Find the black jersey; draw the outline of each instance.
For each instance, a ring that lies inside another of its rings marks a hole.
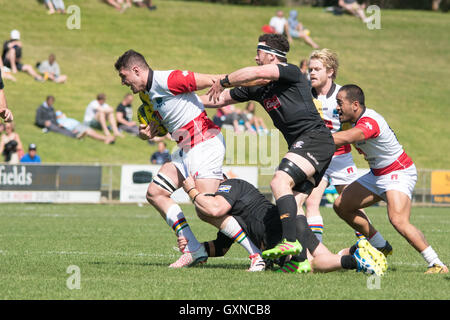
[[[277,207],[267,200],[262,193],[251,184],[244,180],[238,179],[230,179],[221,183],[216,194],[225,198],[231,206],[231,210],[227,213],[233,216],[239,223],[255,245],[259,247],[262,245],[266,248],[270,248],[276,245],[281,239],[281,224]],[[220,247],[229,247],[233,242],[225,241],[219,235],[217,240],[222,241]]]
[[[258,191],[253,185],[242,179],[228,179],[220,184],[218,190],[215,195],[219,195],[225,198],[231,206],[231,210],[227,213],[234,216],[239,216],[244,220],[249,216],[255,213],[265,212],[266,210],[274,205],[265,198],[263,194]]]
[[[314,129],[326,129],[325,125],[318,112],[313,102],[311,93],[308,81],[297,66],[285,63],[281,63],[277,65],[279,69],[279,80],[271,82],[264,86],[242,87],[238,87],[231,89],[230,93],[232,99],[239,102],[243,102],[251,100],[258,101],[265,109],[271,117],[276,128],[280,130],[288,144],[289,149],[299,135]]]
[[[4,87],[4,84],[2,79],[1,68],[0,71],[0,89],[1,91]]]

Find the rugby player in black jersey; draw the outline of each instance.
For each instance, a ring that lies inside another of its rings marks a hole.
[[[296,239],[296,229],[297,201],[303,201],[320,182],[336,149],[329,129],[327,129],[313,102],[308,81],[297,66],[287,63],[286,55],[289,50],[289,44],[284,36],[275,34],[265,34],[260,36],[255,59],[258,66],[243,68],[229,74],[215,83],[208,92],[208,96],[201,97],[205,107],[219,107],[224,105],[252,100],[258,101],[270,115],[276,128],[281,131],[288,145],[289,150],[280,162],[271,182],[271,186],[276,202],[281,222],[283,233],[281,242],[272,249],[263,252],[263,258],[275,258],[285,255],[298,254],[302,249],[300,244]],[[248,87],[240,86],[244,83],[265,80],[265,84]],[[235,87],[229,91],[224,89],[228,87]]]
[[[196,190],[194,180],[191,175],[183,183],[183,187],[188,193],[198,210],[197,213],[205,215],[216,220],[217,225],[231,215],[236,219],[253,243],[263,250],[272,248],[281,240],[282,230],[277,207],[267,200],[261,192],[249,183],[241,179],[224,179],[215,194],[205,194]],[[386,259],[383,254],[370,245],[367,240],[360,240],[350,248],[351,254],[341,256],[330,252],[317,238],[308,226],[305,215],[298,215],[295,220],[296,238],[301,244],[303,248],[300,254],[294,256],[287,262],[282,265],[279,271],[287,273],[297,273],[308,272],[312,270],[318,272],[328,272],[343,269],[354,269],[370,274],[382,275],[387,268]],[[203,243],[209,257],[219,257],[224,255],[233,244],[233,240],[226,236],[222,232],[218,232],[216,240]],[[178,241],[179,247],[182,251],[187,243],[186,238],[179,236]],[[310,254],[311,266],[307,258],[307,249]]]
[[[6,98],[4,92],[4,84],[2,78],[1,71],[1,67],[0,69],[0,118],[7,122],[11,122],[13,120],[13,116],[12,112],[8,108]]]

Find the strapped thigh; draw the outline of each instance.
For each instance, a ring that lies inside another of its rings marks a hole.
[[[160,172],[159,172],[153,180],[154,183],[163,189],[167,191],[171,194],[177,190],[177,189],[172,180],[167,176]]]

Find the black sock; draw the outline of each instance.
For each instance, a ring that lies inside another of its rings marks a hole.
[[[352,245],[349,250],[350,255],[353,255],[357,249],[357,246],[356,245]]]
[[[279,212],[282,226],[282,239],[286,239],[287,241],[292,242],[296,241],[296,227],[295,218],[297,214],[297,204],[295,198],[292,194],[288,194],[279,198],[276,202],[277,207]]]
[[[353,256],[349,255],[345,255],[341,257],[341,265],[343,269],[357,269],[357,264],[356,260]]]
[[[299,254],[291,257],[291,261],[302,262],[304,262],[305,261],[307,257],[306,256],[306,248],[303,248],[302,252]],[[304,251],[304,255],[303,253]]]
[[[309,226],[307,222],[307,218],[303,215],[297,215],[296,220],[296,236],[303,248],[303,250],[307,249],[312,253],[314,252],[317,247],[320,243],[320,242],[314,234]],[[305,258],[306,256],[306,250],[305,252]]]

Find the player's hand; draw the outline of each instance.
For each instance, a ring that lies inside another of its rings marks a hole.
[[[0,116],[5,122],[9,122],[13,121],[13,115],[10,109],[6,108],[2,108],[4,109],[0,109]]]
[[[213,103],[219,102],[221,94],[224,90],[225,88],[221,85],[219,80],[216,80],[209,90],[208,90],[207,94],[209,97],[209,101],[211,101],[212,99]]]
[[[183,182],[183,189],[187,192],[196,186],[194,178],[192,176],[188,176]]]
[[[187,239],[184,237],[178,237],[177,239],[177,243],[178,247],[181,252],[184,252],[184,250],[188,243]]]
[[[139,127],[139,137],[144,140],[148,140],[151,139],[151,130],[150,125],[142,124],[140,124]]]

